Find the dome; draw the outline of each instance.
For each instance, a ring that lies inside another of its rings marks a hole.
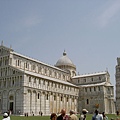
[[[57,62],[55,66],[57,67],[65,65],[75,67],[75,66],[72,62],[67,56],[66,52],[64,50],[63,55]]]

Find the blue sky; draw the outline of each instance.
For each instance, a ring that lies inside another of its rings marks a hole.
[[[77,73],[82,74],[92,73],[104,71],[108,69],[111,77],[111,81],[114,86],[115,84],[115,67],[117,63],[116,59],[120,56],[120,0],[0,0],[0,40],[4,42],[4,45],[9,47],[11,45],[13,49],[17,52],[36,59],[49,64],[54,65],[57,61],[62,55],[63,51],[66,50],[68,56],[73,62],[77,68]]]

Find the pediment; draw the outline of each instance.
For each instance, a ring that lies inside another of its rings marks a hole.
[[[0,56],[6,55],[10,53],[10,51],[13,51],[13,49],[6,47],[1,45],[0,48]]]

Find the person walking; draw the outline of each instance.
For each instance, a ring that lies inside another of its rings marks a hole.
[[[61,110],[61,116],[60,114],[57,118],[57,120],[68,120],[69,116],[67,115],[66,114],[66,110],[64,109]]]
[[[95,110],[95,114],[92,116],[92,120],[103,120],[103,117],[100,115],[98,110]]]
[[[83,108],[82,113],[79,119],[80,120],[86,120],[86,115],[88,112],[85,108],[84,110]]]
[[[8,113],[4,113],[3,115],[3,119],[1,120],[8,120]]]
[[[50,117],[51,120],[57,120],[57,116],[56,113],[52,113]]]
[[[72,110],[70,110],[70,113],[69,120],[78,120],[78,117],[76,116],[74,111]]]
[[[119,111],[116,111],[116,120],[120,120]]]
[[[105,114],[105,112],[102,113],[103,119],[104,120],[108,120],[108,118]]]

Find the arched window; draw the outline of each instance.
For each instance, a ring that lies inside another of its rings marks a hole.
[[[29,82],[31,82],[31,77],[29,77]]]
[[[87,88],[85,88],[85,92],[87,92]]]
[[[67,96],[67,103],[69,99]]]
[[[46,100],[48,100],[49,96],[48,98],[48,94],[47,93]]]
[[[39,78],[39,84],[41,84],[41,80]]]
[[[61,95],[61,100],[62,102],[63,98]]]
[[[74,102],[74,98],[72,98],[72,102]]]
[[[87,104],[89,104],[89,99],[87,99]]]
[[[54,100],[56,100],[56,96],[54,94]]]
[[[36,83],[36,78],[34,78],[34,83]]]
[[[14,79],[12,82],[13,86],[14,84]]]
[[[90,88],[90,93],[91,91],[91,86]]]
[[[18,65],[17,63],[18,67],[20,65],[20,61],[18,59]]]
[[[39,92],[38,94],[38,100],[39,98]]]
[[[94,91],[96,91],[96,87],[94,87]]]
[[[98,88],[100,92],[100,85]]]

